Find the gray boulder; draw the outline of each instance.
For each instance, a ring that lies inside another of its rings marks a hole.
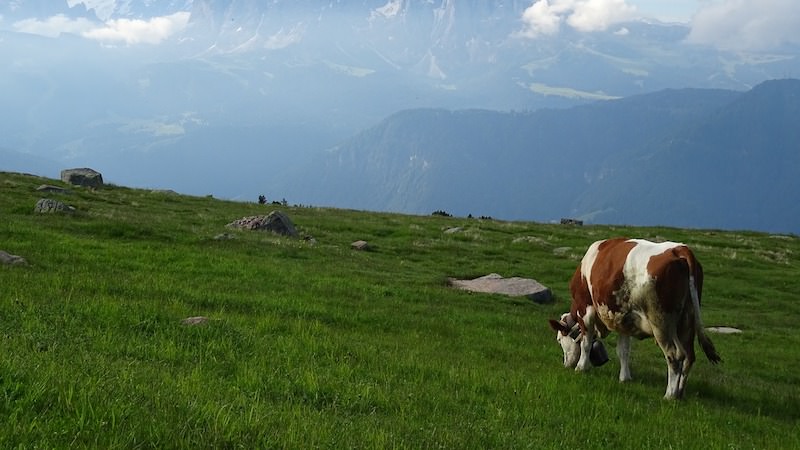
[[[524,296],[537,303],[543,304],[552,302],[553,298],[551,290],[532,279],[518,277],[504,278],[498,274],[493,273],[485,276],[470,280],[465,280],[449,279],[451,286],[461,289],[475,292],[501,294],[516,297]]]
[[[69,190],[62,187],[44,184],[39,186],[36,190],[40,192],[44,192],[62,194],[69,194],[70,192]]]
[[[722,326],[717,326],[713,327],[706,327],[706,331],[713,333],[726,334],[738,334],[742,333],[742,330],[734,327]]]
[[[241,218],[226,225],[232,228],[237,228],[245,230],[264,231],[269,231],[278,234],[291,237],[297,237],[298,233],[293,223],[287,215],[280,211],[272,211],[268,216],[253,216]]]
[[[64,212],[69,213],[74,212],[75,208],[64,203],[56,200],[45,198],[41,198],[43,199],[38,200],[34,208],[34,212],[39,213],[57,213]]]
[[[63,182],[78,186],[94,188],[99,188],[103,186],[103,179],[101,173],[89,168],[76,168],[72,169],[66,169],[61,171],[61,179]]]
[[[194,317],[190,317],[186,318],[181,321],[182,324],[192,326],[208,324],[209,318],[204,316],[196,316]]]
[[[363,240],[359,240],[352,243],[351,244],[351,248],[355,250],[366,251],[370,250],[371,248],[368,242],[367,242]]]
[[[0,249],[0,264],[11,265],[23,265],[27,264],[26,260],[19,256],[11,254]]]

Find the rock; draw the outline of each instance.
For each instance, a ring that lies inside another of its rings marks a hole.
[[[563,225],[574,225],[581,226],[583,225],[583,221],[578,219],[568,218],[561,218],[560,223]]]
[[[356,241],[351,244],[351,248],[355,250],[365,251],[370,250],[370,246],[369,243],[363,240],[360,240]]]
[[[504,278],[498,274],[493,273],[488,275],[471,280],[461,280],[453,279],[449,280],[451,285],[457,288],[474,292],[503,294],[514,297],[524,296],[537,303],[543,304],[551,302],[553,298],[551,290],[532,279],[518,277]]]
[[[220,241],[223,240],[231,240],[235,239],[235,235],[228,233],[222,233],[217,235],[212,239]]]
[[[182,320],[181,323],[185,325],[201,325],[206,324],[209,320],[209,318],[204,316],[198,316],[194,317],[189,317]]]
[[[34,208],[34,212],[41,213],[52,213],[65,212],[69,213],[74,211],[76,209],[74,207],[66,205],[65,203],[51,199],[43,198],[38,200]]]
[[[226,225],[229,227],[250,230],[270,231],[277,234],[293,237],[299,236],[294,225],[287,215],[279,211],[272,211],[268,216],[253,216],[241,218]]]
[[[445,230],[444,231],[445,234],[452,234],[461,232],[463,230],[462,227],[452,227]]]
[[[69,190],[58,186],[48,185],[44,184],[44,185],[39,186],[36,190],[40,192],[44,192],[64,194],[69,194],[70,192]]]
[[[709,332],[721,334],[737,334],[742,333],[742,330],[733,327],[721,326],[716,327],[708,327],[705,329]]]
[[[176,196],[180,195],[175,191],[170,189],[155,189],[150,191],[151,194],[159,194],[169,196]]]
[[[89,168],[77,168],[73,169],[66,169],[61,171],[61,179],[63,182],[78,186],[81,186],[93,188],[98,188],[103,186],[103,182],[102,175],[98,172]]]
[[[10,254],[10,253],[0,250],[0,263],[7,265],[26,265],[27,261],[23,258],[19,256]]]

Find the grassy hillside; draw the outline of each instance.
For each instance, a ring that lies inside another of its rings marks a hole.
[[[49,195],[77,207],[73,215],[34,215],[39,184],[60,182],[0,172],[0,249],[27,259],[27,266],[0,266],[0,445],[4,448],[310,448],[314,447],[383,448],[800,448],[796,427],[800,416],[800,338],[797,333],[800,242],[795,236],[658,228],[580,227],[439,217],[425,217],[314,208],[281,208],[310,240],[282,238],[268,233],[230,231],[224,225],[243,216],[269,213],[274,207],[108,186],[95,192],[73,187],[71,195]],[[617,360],[584,375],[562,368],[560,350],[546,322],[568,308],[567,282],[584,250],[593,240],[619,235],[683,241],[694,248],[706,271],[703,310],[705,324],[741,327],[742,335],[712,335],[725,363],[715,367],[699,358],[689,380],[685,402],[665,402],[666,364],[652,340],[633,343],[633,383],[619,385]],[[448,276],[470,277],[492,273],[533,278],[554,289],[556,304],[542,306],[523,299],[451,290],[444,282]],[[191,315],[211,318],[206,325],[188,326],[180,322]],[[371,251],[353,251],[349,244],[362,238],[374,246]],[[227,231],[234,239],[214,239]]]

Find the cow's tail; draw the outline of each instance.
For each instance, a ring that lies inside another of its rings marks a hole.
[[[694,269],[690,271],[689,283],[695,320],[694,319],[694,324],[699,343],[708,360],[713,364],[721,363],[721,358],[711,340],[706,333],[700,314],[700,296],[694,273]]]

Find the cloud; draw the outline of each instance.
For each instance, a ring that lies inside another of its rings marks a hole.
[[[168,16],[155,17],[147,20],[131,19],[118,19],[105,21],[105,26],[81,33],[84,37],[105,42],[123,42],[129,45],[142,43],[157,44],[185,28],[189,20],[190,12],[178,12]]]
[[[545,35],[551,35],[559,33],[562,22],[581,32],[604,31],[617,24],[634,18],[636,13],[636,7],[626,3],[626,0],[537,0],[524,11],[522,18],[524,29],[518,34],[524,37],[535,38]]]
[[[582,32],[603,31],[616,24],[630,20],[635,17],[637,7],[627,4],[625,0],[587,0],[576,2],[572,12],[567,19],[567,23],[574,28]]]
[[[186,27],[191,13],[185,12],[179,12],[168,16],[156,17],[146,20],[119,19],[106,21],[102,25],[84,18],[71,19],[63,15],[53,16],[44,20],[34,19],[27,19],[14,23],[14,27],[17,31],[49,37],[57,37],[63,33],[79,35],[83,37],[108,43],[124,43],[130,45],[143,43],[150,44],[157,44]]]
[[[76,34],[81,34],[94,28],[96,24],[84,18],[74,19],[69,18],[63,15],[56,15],[44,20],[34,19],[26,19],[13,23],[13,28],[20,32],[39,35],[49,37],[58,37],[61,33]]]
[[[628,28],[624,27],[621,28],[614,32],[615,35],[621,36],[625,36],[629,34],[630,32]]]
[[[552,4],[549,0],[539,0],[535,2],[523,12],[522,20],[525,25],[525,29],[520,34],[526,37],[533,38],[543,35],[550,35],[555,34],[559,31],[562,20],[562,16],[569,11],[572,1],[553,0]]]
[[[691,43],[707,45],[730,50],[742,50],[763,51],[777,48],[785,44],[800,45],[800,34],[796,31],[800,29],[800,3],[796,0],[723,0],[723,1],[707,5],[699,10],[692,19],[690,33],[686,41]]]

